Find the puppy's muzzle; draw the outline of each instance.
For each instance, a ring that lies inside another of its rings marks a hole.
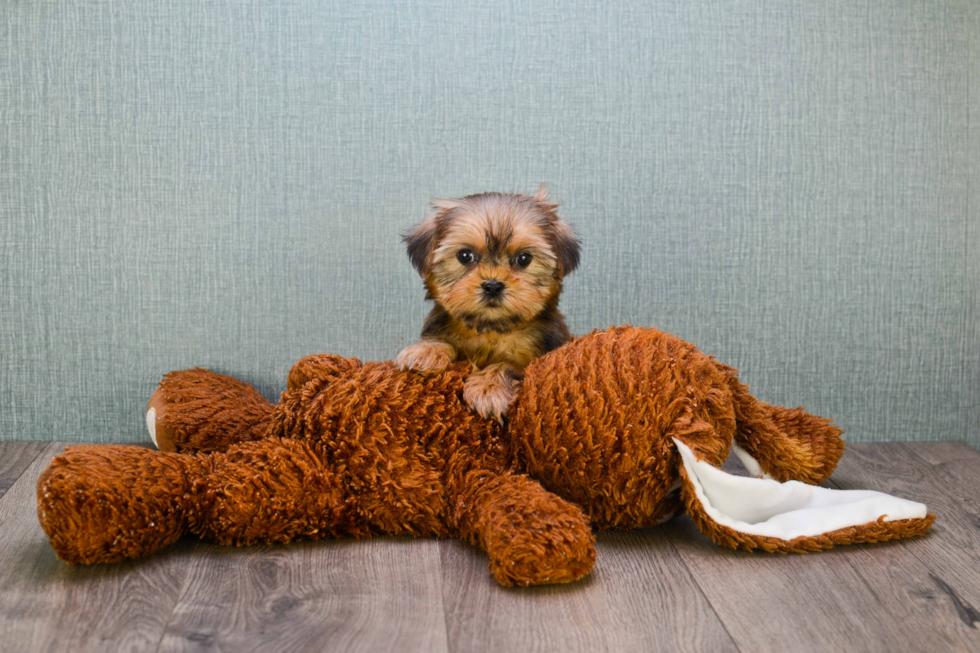
[[[481,286],[484,297],[490,300],[495,300],[500,298],[505,287],[504,283],[497,280],[489,280],[482,283]]]

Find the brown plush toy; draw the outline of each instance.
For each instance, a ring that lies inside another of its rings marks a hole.
[[[168,373],[151,399],[147,423],[161,451],[129,446],[79,446],[54,459],[37,482],[38,517],[58,556],[70,563],[104,563],[147,555],[189,532],[230,546],[311,538],[388,534],[463,538],[487,551],[493,575],[503,586],[569,582],[588,574],[596,558],[592,528],[639,528],[658,524],[685,508],[706,537],[726,547],[783,552],[813,551],[847,543],[881,541],[925,533],[934,519],[921,504],[873,492],[832,490],[813,486],[828,478],[844,450],[839,430],[824,418],[755,401],[732,369],[697,351],[694,346],[653,329],[620,327],[583,336],[530,364],[511,420],[505,427],[479,417],[460,399],[468,369],[463,363],[430,378],[396,370],[391,363],[367,363],[331,355],[310,356],[293,367],[280,403],[273,407],[251,385],[202,369]],[[732,448],[758,478],[733,477],[718,469]]]

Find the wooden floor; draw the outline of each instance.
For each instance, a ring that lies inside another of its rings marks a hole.
[[[850,445],[830,486],[873,489],[922,501],[939,517],[930,535],[916,540],[845,548],[800,557],[741,553],[722,549],[705,540],[685,517],[659,528],[624,533],[599,533],[597,566],[586,580],[568,586],[504,590],[491,579],[483,553],[460,542],[387,538],[364,541],[325,541],[238,549],[217,547],[190,538],[144,560],[111,566],[70,567],[57,560],[37,522],[34,489],[38,474],[63,448],[61,444],[0,442],[0,651],[525,651],[951,651],[980,649],[980,453],[963,443]]]

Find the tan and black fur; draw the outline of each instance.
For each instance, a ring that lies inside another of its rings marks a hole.
[[[454,359],[465,358],[478,369],[467,380],[463,394],[467,404],[483,416],[502,419],[516,395],[523,369],[535,358],[569,341],[571,336],[557,307],[564,276],[574,270],[579,261],[579,245],[570,226],[556,212],[558,205],[549,201],[547,189],[542,186],[534,196],[515,194],[487,193],[447,200],[434,200],[434,212],[405,236],[409,257],[425,282],[428,298],[436,303],[424,324],[420,341],[403,349],[394,362],[401,369],[429,373],[442,372]]]

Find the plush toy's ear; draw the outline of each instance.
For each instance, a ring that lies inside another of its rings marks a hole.
[[[451,211],[459,205],[459,201],[452,199],[434,199],[431,204],[434,210],[421,222],[403,235],[403,240],[406,244],[409,257],[413,265],[422,277],[427,276],[432,264],[432,256],[438,241],[440,228],[445,224]]]
[[[683,501],[689,514],[702,533],[713,541],[728,548],[786,553],[818,551],[839,545],[890,540],[924,534],[931,526],[936,516],[927,513],[926,505],[872,491],[828,489],[795,481],[781,482],[768,478],[751,478],[731,475],[698,458],[686,444],[674,438],[682,462],[680,473]],[[753,474],[762,469],[745,451],[736,448],[736,452]]]

